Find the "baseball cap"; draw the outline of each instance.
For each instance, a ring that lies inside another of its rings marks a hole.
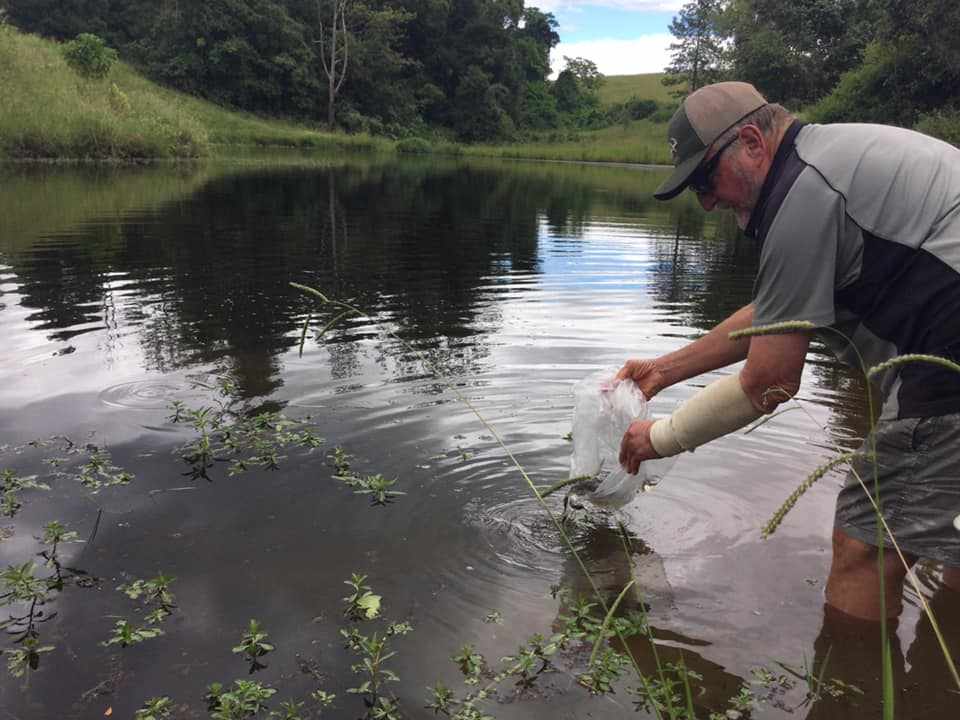
[[[669,178],[659,186],[653,196],[658,200],[669,200],[685,190],[690,177],[703,160],[709,146],[725,132],[751,113],[767,104],[767,100],[750,83],[730,81],[711,84],[698,89],[686,97],[671,119],[668,128],[668,137],[675,169]]]

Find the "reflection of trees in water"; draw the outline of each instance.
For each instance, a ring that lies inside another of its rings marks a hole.
[[[759,260],[759,250],[754,242],[742,236],[728,216],[709,217],[698,208],[684,204],[676,219],[672,232],[658,235],[650,247],[654,261],[651,282],[652,293],[658,301],[671,307],[671,315],[683,324],[707,331],[737,309],[750,302],[752,295],[752,286]]]
[[[163,371],[196,364],[211,364],[231,370],[243,395],[268,394],[278,383],[278,357],[294,343],[299,319],[315,306],[286,286],[291,279],[309,282],[364,308],[397,329],[401,336],[459,373],[474,372],[488,355],[482,338],[500,322],[497,276],[540,273],[540,232],[544,217],[555,232],[579,234],[593,212],[618,212],[630,197],[639,207],[658,178],[636,173],[587,167],[406,163],[390,166],[350,166],[333,170],[282,170],[222,178],[210,182],[184,200],[168,203],[152,214],[87,224],[77,233],[12,251],[9,258],[25,307],[36,309],[30,318],[55,341],[93,330],[104,332],[106,307],[115,312],[105,351],[123,353],[122,337],[136,336],[148,368]],[[336,375],[351,375],[357,368],[356,326],[347,325],[333,336],[342,341],[329,350]],[[410,372],[405,351],[387,344],[401,373]]]

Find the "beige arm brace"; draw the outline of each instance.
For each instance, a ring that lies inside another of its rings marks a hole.
[[[675,410],[671,416],[657,421],[651,426],[650,441],[655,451],[662,457],[667,457],[691,450],[712,440],[739,429],[761,417],[763,413],[757,411],[743,389],[737,373],[716,381],[701,390]]]

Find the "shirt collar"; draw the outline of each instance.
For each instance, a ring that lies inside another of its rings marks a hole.
[[[752,213],[748,224],[744,232],[748,237],[755,238],[757,233],[757,229],[763,217],[768,198],[781,174],[788,155],[794,150],[796,136],[805,123],[795,119],[783,136],[770,168],[763,183],[756,205]]]

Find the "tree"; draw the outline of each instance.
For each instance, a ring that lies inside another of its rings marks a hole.
[[[327,81],[327,122],[330,129],[334,129],[335,115],[335,101],[346,77],[349,57],[349,46],[346,20],[347,10],[351,0],[330,0],[328,9],[330,21],[326,28],[324,26],[321,0],[317,0],[319,31],[320,59]]]
[[[670,45],[671,63],[665,70],[666,76],[663,80],[664,85],[684,85],[686,88],[674,92],[680,96],[706,85],[723,79],[727,73],[727,61],[724,44],[725,35],[722,29],[722,15],[724,8],[723,0],[695,0],[684,5],[671,22],[670,31],[677,41]]]
[[[732,3],[725,16],[733,37],[732,62],[736,77],[750,82],[771,99],[791,105],[803,105],[821,98],[836,85],[841,75],[858,63],[867,42],[876,36],[879,4],[866,0],[797,0],[787,3],[776,0],[737,0]]]
[[[580,57],[571,58],[564,55],[565,69],[570,71],[577,80],[581,92],[586,93],[596,93],[604,82],[604,76],[599,71],[595,63],[588,59]]]

